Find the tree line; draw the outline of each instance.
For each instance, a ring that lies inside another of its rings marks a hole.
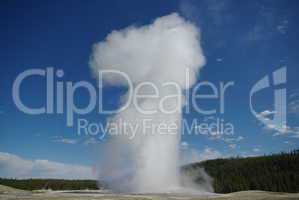
[[[98,189],[103,187],[102,185],[98,184],[96,180],[74,180],[54,179],[14,179],[0,178],[0,184],[3,185],[8,186],[19,189],[26,190],[40,190],[44,189],[59,190],[73,190]]]
[[[279,192],[288,192],[292,193],[299,192],[299,150],[295,150],[287,153],[283,153],[266,156],[252,157],[242,158],[238,157],[234,158],[222,159],[209,160],[184,166],[182,169],[185,174],[193,174],[204,168],[207,173],[212,177],[214,190],[218,193],[227,193],[246,190],[259,190]],[[201,183],[202,177],[198,177],[194,180],[198,183]]]

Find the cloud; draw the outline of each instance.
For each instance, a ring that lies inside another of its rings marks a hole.
[[[292,133],[296,133],[295,129],[292,128],[286,125],[282,125],[282,126],[274,124],[269,121],[267,124],[261,124],[264,130],[268,132],[273,133],[273,136],[284,135],[290,134]]]
[[[260,152],[260,149],[258,148],[253,148],[252,151],[255,152]]]
[[[291,91],[291,94],[289,95],[289,99],[298,98],[299,98],[299,90],[295,90]]]
[[[77,140],[68,138],[60,138],[58,139],[54,139],[53,142],[61,143],[68,144],[76,144],[77,142]]]
[[[258,11],[255,17],[259,19],[255,23],[248,32],[247,37],[247,38],[250,42],[255,41],[255,42],[262,41],[267,41],[271,39],[279,33],[277,30],[276,26],[278,26],[281,24],[277,24],[277,19],[279,15],[278,10],[274,8],[270,8],[269,6],[264,6],[262,2],[259,6]]]
[[[275,111],[274,111],[267,110],[263,111],[260,113],[259,114],[260,117],[266,117],[270,115],[272,115],[276,113]]]
[[[284,144],[286,144],[290,146],[293,146],[295,143],[291,141],[284,141]]]
[[[257,119],[261,121],[260,125],[261,125],[264,130],[273,134],[273,136],[284,135],[289,135],[292,137],[299,138],[299,127],[294,126],[282,125],[272,123],[271,119],[276,112],[275,111],[265,110],[257,114]],[[262,123],[262,121],[266,121],[268,123]]]
[[[222,62],[223,60],[223,58],[217,58],[216,61],[218,62]]]
[[[293,114],[299,115],[299,91],[297,90],[293,92],[289,95],[288,112],[288,113]]]
[[[214,149],[207,147],[204,150],[198,154],[198,160],[200,161],[214,159],[221,157],[223,155],[220,152]]]
[[[223,141],[227,143],[234,143],[242,141],[244,138],[243,136],[237,136],[239,137],[235,137],[223,138]]]
[[[96,138],[91,137],[89,138],[88,138],[82,143],[85,145],[92,145],[97,144],[100,142],[95,139]]]
[[[283,135],[292,134],[296,134],[297,130],[296,132],[296,129],[292,128],[289,126],[285,125],[281,127],[279,126],[274,125],[276,124],[271,124],[271,123],[267,125],[266,128],[267,129],[271,131],[275,130],[276,132],[272,135],[274,136]]]
[[[222,134],[218,132],[213,132],[209,135],[209,139],[214,140],[219,140],[223,141],[228,144],[237,143],[238,143],[243,140],[244,140],[244,137],[242,136],[229,136]]]
[[[299,138],[299,127],[293,127],[291,130],[291,132],[294,133],[290,136],[294,138]]]
[[[228,144],[229,147],[233,149],[236,148],[237,144],[235,143],[238,143],[243,140],[244,140],[244,137],[242,136],[226,136],[222,134],[220,134],[210,137],[210,139],[215,140],[219,140],[223,141],[227,144]]]
[[[189,145],[186,141],[182,141],[180,145],[181,147],[181,149],[188,149]]]
[[[232,125],[232,131],[229,131],[221,130],[220,126],[217,124],[220,123],[221,119],[217,118],[216,117],[212,115],[213,116],[207,116],[202,119],[203,123],[201,124],[197,124],[197,126],[195,128],[199,130],[201,134],[208,137],[208,139],[213,140],[221,140],[225,142],[226,143],[234,143],[239,142],[245,138],[242,136],[240,136],[234,135],[234,128]],[[206,125],[210,127],[212,127],[215,125],[216,128],[212,128],[210,130],[206,131],[201,131],[202,128],[201,127],[202,125]]]
[[[295,114],[299,114],[299,99],[298,99],[291,101],[288,105],[288,109],[289,113]]]
[[[193,148],[189,148],[185,150],[182,151],[181,156],[181,164],[184,165],[190,163],[199,162],[201,161],[214,159],[219,158],[224,156],[217,150],[207,147],[205,149],[201,151],[197,149]]]
[[[288,27],[288,22],[289,24],[288,20],[284,20],[276,26],[278,32],[282,34],[286,34]]]
[[[29,160],[13,154],[2,152],[0,152],[0,177],[15,178],[48,178],[71,179],[93,179],[92,172],[91,168],[87,166],[66,164],[52,161],[39,159],[35,160]]]

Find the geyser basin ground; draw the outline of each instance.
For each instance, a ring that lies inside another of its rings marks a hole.
[[[181,199],[188,200],[190,199],[195,200],[213,199],[218,200],[252,200],[250,199],[259,200],[292,200],[299,199],[299,193],[292,194],[288,193],[279,193],[259,191],[247,191],[239,192],[228,194],[206,195],[194,194],[172,193],[152,194],[117,194],[102,190],[91,190],[69,191],[36,191],[30,192],[26,191],[18,190],[8,187],[0,185],[0,200],[16,199],[39,200],[47,199],[50,200],[80,200],[87,200],[91,199],[96,200],[102,200],[106,199],[115,200],[121,199],[122,200],[136,199],[137,200],[146,199],[150,200],[163,199],[169,199],[177,200]]]

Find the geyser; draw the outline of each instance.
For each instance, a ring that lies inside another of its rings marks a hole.
[[[114,189],[136,192],[168,192],[180,188],[179,165],[179,155],[181,111],[186,101],[182,92],[194,84],[199,70],[205,62],[200,43],[199,29],[193,24],[174,13],[169,15],[158,18],[151,24],[139,27],[131,26],[121,30],[113,31],[107,36],[105,40],[95,44],[91,55],[90,66],[96,76],[99,70],[111,70],[123,72],[129,77],[135,87],[139,86],[139,94],[143,97],[123,111],[110,118],[110,122],[130,123],[137,128],[137,133],[134,138],[130,138],[128,133],[123,132],[112,135],[109,139],[103,152],[99,171],[101,179],[109,180]],[[112,73],[102,77],[105,83],[111,86],[127,84],[124,80]],[[154,127],[161,126],[166,127],[163,131],[149,127],[145,128],[145,121]],[[151,87],[147,83],[155,84],[155,88]],[[185,76],[187,70],[190,76]]]

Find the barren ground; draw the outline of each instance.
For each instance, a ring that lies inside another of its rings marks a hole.
[[[114,194],[107,191],[93,191],[89,190],[79,191],[37,191],[31,192],[19,190],[4,186],[0,186],[0,200],[24,199],[25,200],[127,200],[131,199],[142,200],[160,199],[179,200],[202,200],[206,199],[213,200],[261,200],[295,200],[299,200],[299,193],[295,194],[285,193],[279,193],[259,191],[245,191],[228,194],[207,196],[187,194]]]

